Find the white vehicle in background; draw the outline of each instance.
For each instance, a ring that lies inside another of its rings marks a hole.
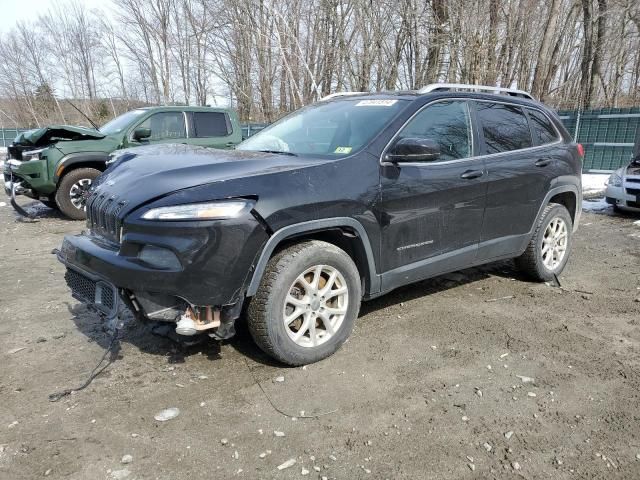
[[[640,155],[637,155],[632,162],[628,165],[615,171],[609,178],[606,185],[605,198],[607,203],[613,205],[614,209],[624,210],[636,212],[640,212]]]

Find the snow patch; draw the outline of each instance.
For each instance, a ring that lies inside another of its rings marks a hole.
[[[602,213],[613,214],[613,209],[611,205],[607,203],[604,198],[595,198],[593,199],[583,200],[582,205],[582,210],[586,212],[591,212]]]
[[[610,174],[582,174],[582,184],[583,196],[588,197],[592,197],[600,195],[604,195],[606,187],[606,182]]]

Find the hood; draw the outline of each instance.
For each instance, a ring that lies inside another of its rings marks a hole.
[[[114,160],[109,167],[94,183],[95,194],[105,193],[126,201],[129,207],[124,210],[129,210],[149,201],[191,187],[220,183],[260,175],[267,175],[319,165],[323,160],[268,153],[234,150],[221,150],[182,144],[163,144],[122,150],[115,155]],[[216,195],[212,192],[211,199],[215,199]]]
[[[24,132],[14,139],[14,144],[37,146],[45,146],[61,140],[74,140],[103,139],[105,135],[94,129],[82,127],[61,125],[54,125]]]
[[[640,176],[640,158],[633,161],[626,167],[626,176]]]

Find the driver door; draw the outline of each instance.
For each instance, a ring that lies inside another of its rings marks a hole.
[[[381,200],[382,236],[383,290],[388,290],[407,283],[468,266],[474,261],[480,236],[486,197],[486,172],[483,160],[474,157],[476,149],[469,105],[466,100],[437,102],[423,108],[399,132],[389,148],[402,138],[417,138],[430,140],[439,146],[439,157],[429,161],[411,161],[383,162],[381,169]]]

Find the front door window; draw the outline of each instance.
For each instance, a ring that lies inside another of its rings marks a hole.
[[[398,139],[407,138],[415,138],[430,139],[440,146],[440,155],[437,160],[441,161],[461,159],[472,156],[472,143],[471,124],[468,103],[460,101],[437,102],[427,107],[416,115],[403,129],[398,136]]]
[[[154,114],[141,123],[137,128],[149,128],[152,134],[147,140],[154,141],[176,139],[181,139],[186,138],[186,131],[183,112],[178,111],[174,112],[162,112]]]

